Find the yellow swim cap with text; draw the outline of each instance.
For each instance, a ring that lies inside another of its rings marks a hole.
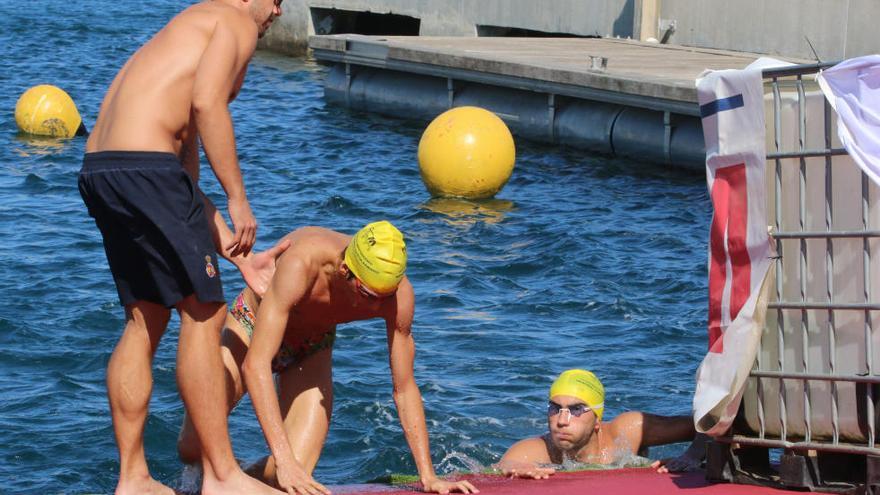
[[[594,412],[597,418],[601,420],[604,408],[604,387],[598,378],[592,372],[580,369],[572,369],[562,372],[551,386],[549,394],[550,400],[554,397],[563,395],[575,397],[585,402]]]
[[[389,222],[384,220],[368,224],[355,234],[347,247],[344,260],[347,266],[358,279],[371,289],[381,294],[388,294],[395,290],[403,277],[406,269],[407,255],[403,234]]]

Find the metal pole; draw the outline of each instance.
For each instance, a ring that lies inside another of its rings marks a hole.
[[[870,242],[869,238],[863,238],[863,260],[864,294],[866,303],[872,300],[872,289],[870,268],[871,264]],[[870,376],[874,375],[873,366],[873,359],[872,316],[869,310],[866,310],[864,315],[865,319],[865,341],[866,363],[866,373]],[[875,445],[875,416],[873,386],[868,385],[867,390],[866,405],[868,429],[868,439],[867,446],[873,448]],[[866,230],[870,222],[869,213],[869,183],[867,175],[863,172],[861,176],[862,180],[862,218],[863,226]]]
[[[825,221],[826,231],[831,232],[833,225],[833,177],[832,158],[829,154],[825,156]],[[826,242],[826,297],[830,307],[834,305],[834,255],[834,246],[832,237],[827,237]],[[836,348],[834,344],[836,340],[833,335],[836,331],[834,324],[834,309],[829,307],[827,315],[829,338],[829,355],[830,373],[834,375],[834,368]],[[838,391],[836,382],[831,382],[832,421],[833,439],[835,445],[838,441],[839,432],[838,419],[839,414],[838,407]],[[826,149],[831,147],[831,133],[830,106],[826,100],[824,106],[824,135]]]
[[[799,151],[803,152],[806,148],[806,99],[803,84],[802,76],[798,75],[796,80],[798,99],[799,143]],[[806,220],[807,214],[806,187],[806,159],[802,156],[799,161],[799,224],[801,232],[807,232]],[[809,373],[809,319],[807,309],[802,309],[800,313],[801,319],[802,364],[804,373]],[[800,296],[803,303],[807,303],[807,275],[806,271],[807,257],[807,239],[802,237],[799,243],[800,248],[799,265]],[[812,438],[811,422],[812,418],[810,396],[810,383],[806,381],[801,383],[803,387],[803,405],[805,442],[811,442]]]
[[[345,62],[345,77],[346,81],[345,98],[345,104],[347,108],[351,108],[351,93],[352,75],[352,71],[351,64]]]
[[[455,86],[454,81],[452,77],[447,77],[447,105],[448,109],[454,108]]]
[[[775,151],[780,153],[781,129],[781,99],[778,78],[774,77],[772,83],[774,110],[774,127]],[[784,313],[782,309],[777,309],[777,355],[779,372],[784,372]],[[782,441],[786,441],[787,435],[786,402],[785,383],[784,378],[779,378],[779,411]],[[777,302],[782,301],[783,258],[781,255],[777,262]],[[776,158],[776,172],[777,190],[781,192],[781,160]],[[778,194],[776,199],[777,209],[777,226],[781,221],[781,199]]]

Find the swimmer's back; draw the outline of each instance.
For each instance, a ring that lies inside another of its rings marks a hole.
[[[277,263],[289,263],[295,260],[312,266],[316,270],[332,270],[335,257],[345,248],[352,237],[323,227],[311,226],[300,227],[286,235],[280,240],[289,240],[292,245],[278,258]],[[241,294],[246,302],[255,312],[260,305],[261,299],[251,288],[245,287]]]
[[[133,54],[117,75],[108,90],[86,147],[87,152],[111,150],[165,151],[177,154],[190,129],[193,88],[197,69],[215,29],[227,29],[232,31],[237,39],[256,41],[256,30],[246,14],[222,3],[204,2],[189,7],[174,18],[149,41]],[[235,78],[234,91],[240,90],[243,74],[229,76]]]

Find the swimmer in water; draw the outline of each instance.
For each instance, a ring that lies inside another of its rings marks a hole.
[[[394,399],[403,431],[417,467],[423,490],[430,492],[447,493],[454,491],[478,493],[468,481],[450,482],[437,478],[432,464],[422,398],[414,377],[415,346],[412,331],[415,299],[412,286],[405,275],[407,256],[403,235],[388,221],[380,221],[366,225],[354,237],[320,227],[304,227],[286,235],[291,247],[278,258],[275,275],[262,299],[247,288],[235,298],[226,319],[222,352],[227,371],[227,400],[228,412],[248,392],[271,453],[248,470],[253,475],[290,493],[316,495],[330,492],[311,477],[328,434],[333,402],[332,353],[338,324],[380,318],[385,322]],[[186,463],[197,462],[202,453],[198,437],[187,416],[178,443],[180,457]]]
[[[545,479],[556,471],[546,465],[561,464],[565,461],[594,464],[614,464],[622,458],[645,452],[648,447],[691,440],[691,445],[681,457],[656,461],[651,466],[659,472],[684,471],[699,467],[705,455],[706,435],[696,435],[692,418],[688,416],[665,417],[635,411],[625,412],[606,422],[602,421],[604,406],[604,387],[594,373],[578,369],[564,371],[551,386],[547,413],[549,432],[543,436],[524,439],[511,446],[496,466],[507,476],[538,479]]]

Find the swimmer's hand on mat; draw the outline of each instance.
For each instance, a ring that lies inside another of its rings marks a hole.
[[[547,467],[541,467],[535,464],[526,462],[513,462],[507,461],[503,463],[499,463],[498,467],[501,471],[503,475],[512,478],[541,479],[546,479],[551,475],[555,474],[556,469]]]
[[[230,256],[245,255],[249,254],[255,243],[257,227],[257,222],[253,214],[247,198],[243,195],[229,198],[227,206],[230,218],[234,228],[234,237],[230,244],[222,248],[229,252]]]
[[[655,461],[651,464],[651,468],[655,469],[659,473],[664,473],[685,472],[694,471],[700,468],[702,460],[693,458],[685,454],[675,458],[669,458]]]
[[[708,436],[704,434],[698,433],[687,450],[681,455],[677,457],[654,461],[650,466],[659,473],[682,472],[686,472],[698,470],[701,466],[703,459],[705,458],[706,446],[709,440]]]
[[[437,493],[445,495],[451,492],[460,492],[466,494],[475,493],[479,493],[479,490],[474,487],[470,482],[464,480],[458,481],[446,481],[435,477],[435,478],[422,481],[423,490],[426,492]]]
[[[249,287],[260,297],[264,295],[270,284],[276,268],[276,260],[290,245],[290,241],[286,239],[278,243],[273,247],[265,251],[258,253],[251,253],[247,256],[241,255],[231,258],[241,273],[243,278]]]
[[[289,495],[330,495],[331,491],[319,483],[297,463],[295,462],[289,465],[276,465],[276,477],[279,487]]]

